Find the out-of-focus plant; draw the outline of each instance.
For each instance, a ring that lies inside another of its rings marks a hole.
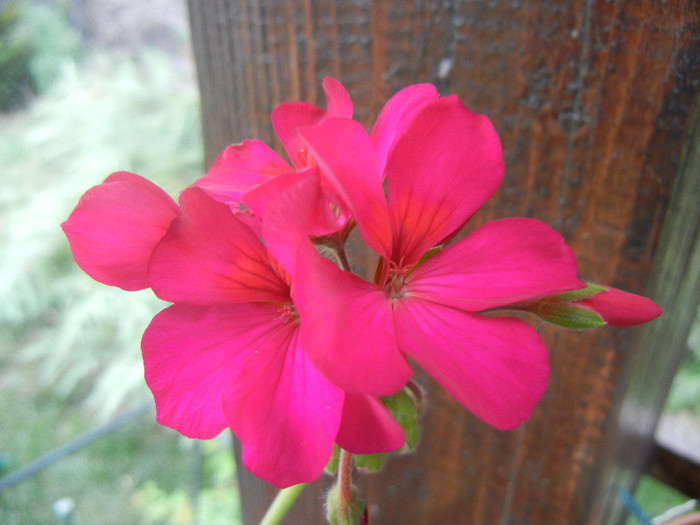
[[[240,522],[240,504],[238,498],[232,496],[231,488],[235,478],[235,467],[228,440],[218,439],[201,443],[202,471],[201,487],[197,487],[196,496],[181,487],[173,491],[169,491],[161,487],[154,481],[145,482],[132,498],[132,503],[143,518],[145,523],[159,523],[165,525],[187,525],[191,523],[203,523],[211,525],[228,525]]]
[[[32,48],[28,39],[20,33],[19,25],[21,14],[20,4],[16,2],[11,2],[0,6],[0,111],[7,111],[20,107],[34,90],[34,81],[31,73],[30,64],[32,53]]]
[[[0,361],[39,362],[41,383],[56,387],[61,395],[71,395],[89,391],[87,402],[108,417],[120,405],[132,406],[149,396],[143,384],[139,344],[140,334],[159,306],[150,292],[128,297],[90,282],[72,263],[67,243],[58,226],[74,205],[74,195],[103,180],[115,164],[150,176],[169,189],[201,175],[201,147],[195,84],[160,53],[145,53],[139,61],[113,60],[106,54],[92,58],[85,72],[66,64],[60,79],[26,111],[0,123],[5,128],[0,146],[0,163],[3,167],[3,190],[0,194],[0,241],[4,251],[0,263]],[[117,308],[123,315],[113,316]]]
[[[668,407],[672,410],[681,410],[686,409],[694,411],[700,416],[700,309],[699,309],[688,339],[688,343],[689,351],[676,376],[668,397]]]

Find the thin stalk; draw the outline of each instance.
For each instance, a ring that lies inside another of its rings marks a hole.
[[[353,498],[352,487],[352,454],[341,448],[340,453],[340,457],[338,471],[338,476],[339,498],[343,505],[351,502]]]
[[[260,523],[260,525],[275,525],[279,524],[286,514],[305,486],[305,483],[302,483],[280,490]]]

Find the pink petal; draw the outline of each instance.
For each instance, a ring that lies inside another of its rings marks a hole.
[[[587,299],[582,300],[578,303],[596,311],[610,326],[627,326],[645,323],[661,315],[662,309],[650,299],[606,286],[607,291],[598,293]]]
[[[469,111],[455,96],[435,100],[422,106],[410,122],[396,143],[387,161],[385,171],[388,184],[388,199],[394,237],[393,242],[392,260],[400,266],[409,266],[416,262],[427,250],[452,234],[480,207],[487,201],[497,188],[503,175],[503,160],[499,138],[487,117]]]
[[[273,344],[278,336],[274,319],[280,316],[280,306],[246,303],[213,307],[174,305],[157,314],[145,332],[142,341],[142,346],[146,381],[155,398],[158,421],[177,430],[188,437],[207,439],[215,436],[228,425],[221,409],[222,396],[231,388],[245,356]]]
[[[370,396],[347,394],[343,406],[342,417],[336,441],[340,447],[354,454],[371,454],[392,451],[401,448],[405,442],[405,435],[401,426],[378,398]]]
[[[150,285],[159,298],[172,302],[198,304],[208,304],[253,301],[262,301],[282,303],[289,301],[289,287],[273,269],[266,249],[253,231],[236,217],[227,206],[212,199],[199,188],[189,188],[182,193],[180,199],[182,211],[153,253],[149,270]]]
[[[396,329],[400,347],[462,404],[483,421],[501,430],[514,428],[529,418],[534,407],[545,391],[549,372],[547,349],[535,330],[522,321],[511,318],[490,318],[425,301],[405,299],[397,302],[395,309]]]
[[[298,263],[301,268],[294,273],[293,296],[300,317],[302,340],[313,362],[329,379],[347,392],[377,395],[389,395],[398,391],[412,375],[412,370],[405,357],[397,348],[393,323],[391,301],[383,290],[351,273],[340,270],[331,262],[308,250],[300,250]]]
[[[203,188],[212,198],[228,204],[237,204],[241,202],[243,194],[265,182],[285,173],[293,171],[291,167],[276,154],[272,149],[262,142],[257,140],[247,140],[239,144],[228,146],[220,155],[206,174],[194,183],[195,187]]]
[[[387,205],[378,170],[373,145],[367,133],[358,122],[349,119],[329,118],[316,126],[304,128],[301,132],[308,141],[309,147],[321,170],[322,180],[327,181],[337,194],[343,207],[350,210],[357,224],[360,233],[369,246],[382,255],[388,255],[391,238]]]
[[[331,207],[329,197],[321,191],[318,169],[314,167],[281,176],[247,193],[243,200],[245,206],[258,216],[266,218],[270,209],[275,209],[283,228],[300,229],[300,215],[307,217],[303,231],[303,235],[326,235],[339,230],[346,224],[348,218],[342,216],[336,217]],[[318,191],[318,195],[314,195],[313,201],[309,200],[298,201],[298,190],[294,190],[287,195],[287,190],[308,178],[313,178],[313,185]]]
[[[299,132],[300,127],[312,126],[318,123],[326,116],[326,112],[315,106],[304,102],[291,102],[278,105],[273,111],[271,115],[272,124],[286,151],[292,163],[297,170],[315,164],[309,158],[309,153],[306,141]]]
[[[328,202],[320,186],[320,178],[317,170],[297,174],[292,184],[285,188],[275,199],[271,199],[271,204],[266,212],[263,230],[263,237],[269,251],[288,273],[292,275],[296,272],[297,253],[301,248],[313,253],[314,249],[309,241],[309,234],[322,235],[338,230],[338,225],[328,206]]]
[[[341,83],[332,77],[326,76],[323,81],[323,88],[325,93],[327,104],[327,109],[326,114],[329,116],[348,118],[352,118],[353,105],[349,95]]]
[[[241,441],[243,462],[252,473],[281,488],[314,480],[321,474],[331,455],[341,416],[344,396],[342,391],[323,377],[311,363],[300,345],[295,323],[285,323],[278,320],[275,331],[270,330],[269,339],[248,356],[232,378],[230,388],[224,397],[223,409],[232,430]]]
[[[76,262],[86,273],[99,282],[131,291],[148,288],[147,270],[152,251],[163,236],[179,210],[175,202],[161,189],[141,176],[125,172],[119,172],[111,175],[101,184],[92,188],[85,193],[68,219],[61,226],[68,239]]]
[[[439,94],[434,86],[430,84],[416,84],[403,89],[390,98],[381,111],[371,131],[371,137],[377,153],[377,161],[380,173],[383,172],[388,155],[396,140],[403,132],[415,113],[427,103],[439,98]]]
[[[534,219],[510,218],[490,222],[478,228],[467,237],[446,248],[419,266],[407,279],[407,294],[416,297],[470,311],[477,311],[585,287],[585,283],[579,282],[574,253],[564,242],[562,237],[548,225]]]

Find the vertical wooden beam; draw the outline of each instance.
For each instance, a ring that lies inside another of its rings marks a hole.
[[[555,225],[578,254],[581,276],[639,293],[645,291],[677,172],[700,76],[700,7],[697,0],[666,2],[610,0],[469,1],[465,0],[189,0],[194,47],[202,96],[205,141],[209,163],[227,143],[254,136],[279,146],[269,124],[269,113],[278,102],[299,99],[322,105],[321,79],[330,73],[344,83],[353,97],[356,118],[369,127],[386,97],[410,83],[434,82],[445,93],[457,93],[468,106],[491,117],[503,141],[506,170],[504,184],[472,224],[506,216],[531,216]],[[459,523],[492,524],[594,523],[617,504],[613,469],[600,468],[602,463],[619,461],[614,449],[621,441],[624,371],[639,362],[639,329],[568,333],[542,328],[551,351],[552,376],[547,393],[530,420],[516,431],[501,433],[483,425],[421,373],[429,397],[418,453],[392,460],[382,474],[364,476],[360,482],[367,495],[373,523]],[[242,472],[241,479],[246,523],[255,523],[273,490]],[[323,479],[309,488],[288,523],[318,523]],[[670,367],[669,360],[657,351],[648,364],[660,371]],[[653,326],[674,322],[667,315]],[[619,481],[630,486],[632,476]]]

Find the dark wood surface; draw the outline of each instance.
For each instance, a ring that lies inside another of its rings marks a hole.
[[[556,227],[577,252],[581,276],[642,294],[657,267],[659,243],[674,183],[680,172],[700,77],[700,3],[688,0],[660,2],[608,0],[533,1],[273,0],[189,0],[194,49],[201,91],[205,141],[208,164],[227,144],[258,137],[280,148],[269,123],[269,113],[279,101],[302,100],[323,105],[321,79],[328,74],[342,81],[355,101],[355,117],[369,127],[386,98],[404,86],[421,81],[434,82],[444,94],[457,93],[468,107],[490,116],[502,139],[506,166],[505,180],[497,194],[475,218],[474,224],[505,216],[526,216],[541,219]],[[661,379],[646,382],[649,412],[634,440],[628,442],[621,415],[634,394],[632,372],[643,353],[642,329],[601,329],[583,334],[541,329],[551,351],[552,374],[547,393],[529,422],[513,432],[500,432],[483,425],[422,374],[418,376],[429,394],[418,453],[393,459],[382,473],[359,477],[369,503],[371,524],[553,524],[614,523],[620,516],[615,484],[630,486],[644,463],[645,450],[670,373],[683,349],[656,348],[648,363]],[[256,524],[275,490],[241,471],[245,523]],[[285,524],[320,524],[323,479],[307,488]],[[625,477],[619,471],[621,450],[638,450],[625,464]],[[652,324],[649,330],[675,321],[665,317]]]

